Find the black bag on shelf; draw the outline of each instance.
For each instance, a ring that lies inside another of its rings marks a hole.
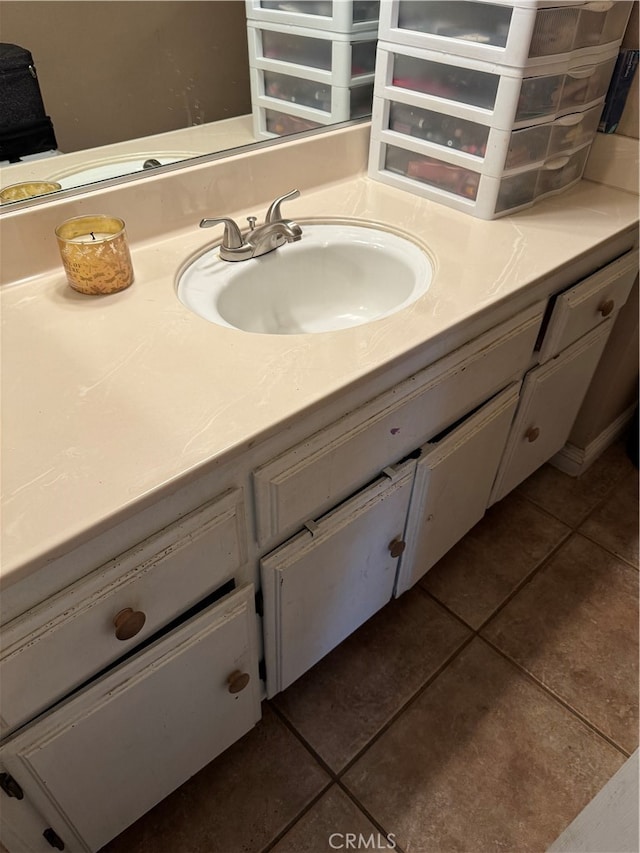
[[[17,45],[0,42],[0,160],[8,160],[14,162],[24,156],[55,149],[57,144],[51,119],[46,115],[33,58],[28,50]]]

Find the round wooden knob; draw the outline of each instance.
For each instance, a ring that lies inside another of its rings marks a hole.
[[[115,635],[117,639],[123,641],[128,640],[138,634],[144,625],[146,620],[145,614],[140,611],[135,611],[131,608],[125,608],[114,617]]]
[[[530,443],[535,441],[539,436],[541,430],[537,427],[530,427],[525,434],[525,437]]]
[[[598,309],[599,313],[604,317],[609,316],[612,312],[615,306],[614,299],[608,299],[601,304]]]
[[[236,670],[229,675],[227,681],[229,693],[234,694],[241,692],[248,684],[250,680],[250,676],[249,673],[243,672]]]
[[[395,558],[399,557],[404,551],[406,547],[406,543],[399,538],[395,538],[389,545],[389,551],[392,557]]]

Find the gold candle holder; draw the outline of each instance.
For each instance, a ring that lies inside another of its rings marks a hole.
[[[22,182],[8,186],[0,192],[0,203],[11,202],[26,199],[61,190],[62,186],[57,182],[31,181],[33,182]]]
[[[67,220],[57,227],[55,231],[63,264],[69,284],[73,289],[86,294],[108,294],[122,290],[130,286],[134,280],[132,264],[125,229],[125,222],[118,218],[101,215],[90,215]]]

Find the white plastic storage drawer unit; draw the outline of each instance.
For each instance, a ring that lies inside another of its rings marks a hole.
[[[363,78],[373,74],[375,67],[377,31],[372,31],[361,33],[343,34],[305,28],[247,21],[250,67],[274,71],[340,87],[349,87],[355,82],[364,82]]]
[[[275,71],[250,68],[252,105],[284,110],[291,115],[320,123],[338,122],[370,115],[373,95],[373,80],[348,87],[341,87]]]
[[[587,109],[600,103],[606,94],[618,53],[616,48],[594,51],[564,61],[536,67],[524,68],[485,64],[477,60],[380,42],[376,64],[375,96],[392,99],[405,94],[405,100],[413,95],[412,103],[425,109],[495,128],[510,131],[516,128],[552,121],[562,115]]]
[[[380,4],[377,0],[246,0],[246,19],[314,28],[332,32],[349,33],[377,30]]]
[[[380,38],[387,41],[503,64],[522,67],[528,65],[548,62],[551,57],[565,57],[572,52],[606,45],[618,46],[624,34],[632,4],[623,0],[612,2],[590,2],[535,0],[439,0],[388,0],[382,4],[380,15]]]
[[[369,177],[431,199],[483,219],[493,219],[531,205],[539,198],[568,188],[582,177],[590,148],[590,143],[571,153],[552,158],[540,165],[507,173],[500,177],[489,175],[443,158],[435,158],[422,151],[420,141],[409,137],[402,147],[385,141],[385,134],[373,134],[371,144],[369,162]]]
[[[401,146],[407,137],[422,140],[425,154],[430,151],[434,157],[458,155],[460,164],[490,175],[501,176],[505,171],[543,163],[547,160],[593,141],[602,111],[602,103],[590,109],[566,115],[547,123],[508,131],[420,107],[420,97],[399,92],[393,99],[375,98],[373,109],[373,126],[381,131],[381,137],[390,142],[394,140]]]

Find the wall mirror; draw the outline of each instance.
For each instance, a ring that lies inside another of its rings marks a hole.
[[[257,129],[252,106],[249,40],[256,31],[247,29],[247,6],[243,0],[3,0],[1,41],[26,48],[32,55],[46,115],[51,118],[56,144],[55,150],[22,156],[19,161],[0,163],[0,188],[26,182],[58,182],[64,191],[92,185],[97,181],[124,179],[147,169],[188,163],[191,158],[231,151],[244,145],[277,141],[280,136],[370,115],[373,80],[372,67],[368,86],[357,88],[358,105],[350,114],[323,118],[319,123],[285,115],[285,121],[272,122]],[[253,4],[286,16],[292,11],[312,12],[318,20],[346,0],[275,0],[252,0]],[[368,41],[371,55],[375,54],[378,3],[373,0],[355,0],[366,31],[353,38]],[[299,90],[287,91],[280,84],[291,80],[275,72],[259,85],[293,103],[301,100]],[[316,108],[327,89],[313,81],[300,81],[309,107]],[[33,198],[30,192],[2,204],[1,211],[13,209],[17,200]],[[316,43],[327,48],[326,35],[318,28]],[[59,197],[59,190],[53,195],[37,194],[38,203]],[[7,96],[8,77],[3,73],[3,97]],[[276,56],[280,37],[275,31]],[[292,109],[304,112],[299,103]]]

